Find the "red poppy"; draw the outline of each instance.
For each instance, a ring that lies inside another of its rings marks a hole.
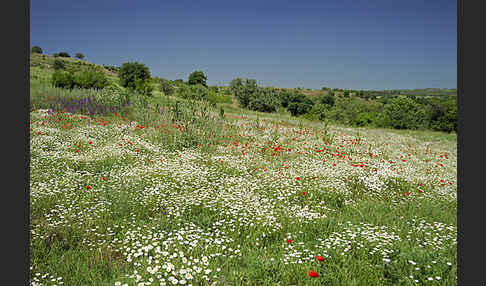
[[[102,178],[103,181],[106,181],[106,177],[104,175]]]
[[[305,196],[306,194],[305,190],[303,193],[302,191],[302,196]]]
[[[300,177],[296,177],[296,180],[299,181],[300,179]]]
[[[293,241],[289,239],[288,239],[285,241],[289,244]]]
[[[86,187],[87,190],[90,190],[91,188],[88,184]]]
[[[311,270],[308,272],[308,276],[316,278],[317,277],[319,277],[319,274],[316,272]]]
[[[316,259],[319,261],[325,261],[325,258],[321,256],[316,256]]]

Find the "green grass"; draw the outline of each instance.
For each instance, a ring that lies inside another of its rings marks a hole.
[[[164,95],[156,90],[147,100],[136,99],[121,117],[110,114],[88,118],[78,114],[49,114],[39,111],[50,98],[87,95],[88,91],[55,89],[49,85],[49,69],[31,66],[30,197],[30,264],[32,285],[60,285],[50,280],[61,276],[65,285],[140,285],[153,279],[152,285],[171,285],[170,276],[194,285],[210,285],[214,280],[219,285],[457,285],[457,208],[456,135],[437,132],[359,128],[331,125],[327,130],[334,142],[324,144],[325,128],[322,123],[291,117],[285,112],[269,114],[243,110],[235,103],[218,103],[216,107]],[[307,275],[310,269],[321,275],[315,279]],[[225,109],[225,119],[219,118],[219,106]],[[325,261],[315,260],[317,255],[325,257]]]

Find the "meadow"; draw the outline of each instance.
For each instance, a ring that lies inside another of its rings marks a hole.
[[[48,71],[31,66],[30,159],[30,267],[31,285],[387,285],[457,285],[457,139],[455,134],[430,131],[359,128],[331,125],[289,116],[284,113],[270,114],[240,109],[235,104],[221,103],[215,107],[202,102],[176,99],[156,93],[150,99],[134,98],[128,105],[115,110],[106,109],[102,114],[52,109],[47,101],[65,96],[67,92],[48,85]],[[92,92],[95,98],[98,92],[73,90],[69,93],[78,96]],[[101,104],[122,104],[114,98]]]

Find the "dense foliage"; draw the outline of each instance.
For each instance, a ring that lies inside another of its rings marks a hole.
[[[61,52],[57,54],[59,57],[65,57],[70,58],[70,57],[69,53],[65,52]]]
[[[174,94],[175,89],[174,88],[173,84],[170,81],[163,78],[160,78],[160,89],[164,94],[169,96],[170,95]]]
[[[56,87],[68,89],[72,89],[74,86],[74,77],[72,73],[70,72],[57,70],[53,73],[52,78],[52,84]]]
[[[33,46],[31,49],[31,52],[34,53],[42,54],[43,52],[41,48],[42,47],[37,46]]]
[[[68,89],[76,88],[91,89],[102,89],[108,85],[108,81],[102,70],[96,69],[91,68],[89,69],[85,69],[77,72],[56,70],[52,76],[52,84],[57,87]]]
[[[135,62],[127,62],[122,65],[119,72],[120,84],[124,87],[141,93],[147,95],[151,95],[152,89],[151,85],[149,84],[150,76],[150,72],[147,66],[141,63]]]
[[[189,75],[188,82],[186,82],[190,85],[201,85],[205,87],[207,87],[207,82],[206,84],[207,79],[206,75],[201,71],[194,71]]]
[[[74,85],[75,87],[88,89],[89,88],[97,89],[101,89],[105,87],[108,82],[106,77],[103,71],[99,69],[85,69],[74,74]]]
[[[64,61],[63,61],[59,59],[55,59],[53,63],[53,68],[56,70],[60,70],[65,69],[65,65]]]
[[[263,92],[261,87],[258,87],[254,79],[248,79],[244,81],[240,78],[234,78],[229,85],[229,90],[243,107],[252,110],[266,112],[275,112],[281,107],[285,108],[292,116],[302,116],[309,119],[323,121],[327,120],[344,125],[362,127],[376,127],[400,129],[429,129],[446,132],[457,132],[457,96],[419,96],[409,94],[405,95],[382,95],[378,97],[375,92],[371,91],[334,89],[324,88],[316,95],[310,96],[303,93],[307,91],[301,88],[293,89],[282,89],[278,92],[270,88]]]

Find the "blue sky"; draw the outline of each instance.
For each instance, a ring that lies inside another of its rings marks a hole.
[[[185,0],[169,1],[85,0],[81,1],[31,0],[30,17],[30,44],[40,46],[46,55],[64,51],[73,55],[78,52],[84,53],[88,62],[119,66],[126,61],[136,61],[146,64],[153,75],[173,80],[180,78],[186,80],[192,71],[201,70],[208,76],[208,85],[227,85],[235,77],[256,79],[261,86],[319,88],[323,87],[359,89],[455,88],[457,84],[457,0],[395,0],[265,1],[243,1],[223,0],[189,1]]]

